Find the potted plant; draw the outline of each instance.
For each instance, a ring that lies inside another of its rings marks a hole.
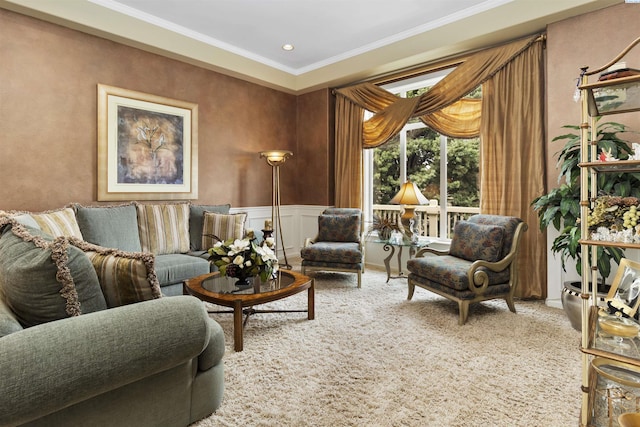
[[[388,218],[385,218],[375,215],[373,217],[373,222],[369,230],[369,234],[377,232],[379,239],[386,241],[390,238],[392,233],[395,231],[400,231],[400,227],[396,221]]]
[[[570,132],[556,137],[552,141],[566,141],[559,154],[557,165],[560,173],[558,180],[560,186],[533,200],[532,205],[538,215],[540,229],[543,231],[552,226],[561,233],[554,239],[551,248],[552,252],[560,255],[562,267],[566,272],[566,262],[573,259],[577,271],[581,276],[581,255],[579,241],[581,237],[580,222],[580,169],[578,165],[580,161],[580,126],[566,125]],[[597,141],[598,153],[605,153],[618,159],[627,159],[632,152],[630,143],[621,138],[619,134],[632,132],[625,125],[613,122],[600,122],[596,120],[595,142]],[[598,174],[598,188],[601,195],[631,196],[640,197],[640,174],[620,172],[614,173]],[[598,270],[601,277],[599,291],[606,294],[606,280],[611,272],[611,260],[618,264],[624,255],[624,251],[618,247],[597,246]],[[575,327],[580,323],[578,310],[578,320],[571,323]],[[563,305],[564,305],[567,292],[563,292]]]

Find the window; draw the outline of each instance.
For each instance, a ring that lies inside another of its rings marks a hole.
[[[429,128],[420,119],[411,119],[393,139],[384,145],[375,149],[365,150],[365,211],[377,215],[390,216],[399,213],[400,207],[388,204],[403,182],[409,180],[416,183],[425,196],[430,200],[430,206],[416,209],[421,235],[449,237],[451,229],[456,220],[478,212],[479,202],[479,138],[469,139],[455,139],[444,136]],[[452,70],[445,70],[383,87],[400,97],[420,96]],[[469,96],[480,97],[480,87]],[[448,219],[443,222],[440,218]]]

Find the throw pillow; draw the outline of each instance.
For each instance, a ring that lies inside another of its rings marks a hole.
[[[6,225],[0,237],[0,285],[6,303],[24,328],[63,318],[106,309],[106,304],[98,282],[98,278],[92,265],[82,251],[69,244],[68,238],[62,237],[54,238],[39,230],[26,227],[11,219],[3,218],[0,222],[0,226]]]
[[[454,236],[451,243],[450,251],[450,255],[470,261],[483,260],[490,262],[495,262],[499,260],[501,255],[504,237],[504,228],[500,226],[479,224],[473,223],[466,221],[459,221],[454,228]]]
[[[126,252],[113,248],[105,248],[75,239],[71,239],[72,244],[84,251],[94,268],[108,307],[111,308],[162,297],[161,291],[154,267],[155,258],[153,254],[140,252],[136,253]]]
[[[156,255],[188,252],[190,247],[189,236],[189,205],[185,203],[179,204],[137,204],[138,228],[142,252],[149,252]]]
[[[217,241],[225,241],[231,239],[243,239],[245,232],[246,213],[228,214],[220,214],[213,212],[204,212],[202,239],[202,246],[203,250],[207,250],[212,247]]]
[[[35,213],[30,214],[32,218],[38,225],[41,230],[54,237],[62,236],[69,237],[83,238],[77,222],[74,210],[70,207],[60,209],[60,210],[34,214]]]
[[[204,217],[204,212],[212,212],[224,214],[228,214],[230,209],[230,204],[220,205],[196,205],[190,204],[190,211],[189,228],[190,232],[190,247],[191,251],[196,251],[205,250],[202,246],[202,240]]]
[[[318,217],[318,234],[317,241],[344,242],[360,242],[360,234],[361,218],[360,214],[342,215],[323,214]]]
[[[123,251],[136,252],[142,252],[138,230],[138,225],[136,207],[132,204],[127,205],[96,207],[84,207],[76,204],[76,217],[80,230],[85,241],[104,247],[111,248],[116,248]]]

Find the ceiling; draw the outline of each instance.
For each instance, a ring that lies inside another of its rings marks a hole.
[[[116,0],[0,0],[0,6],[119,42],[291,93],[302,93],[322,87],[335,86],[392,72],[543,31],[549,23],[619,3],[624,0]],[[284,51],[281,46],[287,43],[294,45],[293,51]]]

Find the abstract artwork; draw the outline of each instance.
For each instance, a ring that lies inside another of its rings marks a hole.
[[[146,200],[197,199],[197,104],[157,96],[98,84],[98,200]]]

